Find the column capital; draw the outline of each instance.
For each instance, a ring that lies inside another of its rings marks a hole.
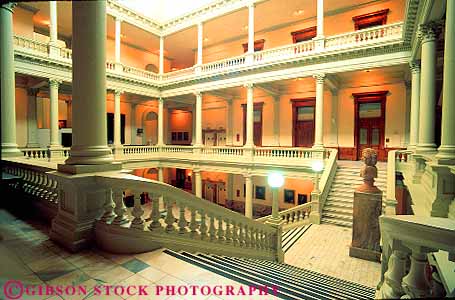
[[[254,86],[254,84],[252,83],[245,83],[243,86],[247,88],[253,88]]]
[[[1,8],[8,10],[9,10],[12,14],[15,7],[16,5],[17,7],[17,3],[13,2],[7,2],[9,3],[1,4]]]
[[[124,21],[124,19],[123,18],[119,16],[115,16],[115,21],[120,23]]]
[[[421,65],[421,61],[419,60],[414,60],[409,63],[411,72],[414,74],[416,73],[420,73]]]
[[[200,91],[196,91],[192,93],[197,97],[202,97],[202,92]]]
[[[419,40],[423,43],[436,40],[441,31],[441,24],[438,22],[431,21],[433,22],[426,23],[424,24],[420,24],[418,28],[418,36]]]
[[[49,80],[49,86],[52,87],[58,87],[62,82],[62,80],[51,78]]]
[[[115,89],[113,92],[115,96],[119,96],[124,93],[124,90],[119,89]]]
[[[256,5],[256,3],[252,1],[247,4],[247,8],[254,8]]]
[[[164,98],[160,97],[157,99],[158,103],[164,103]]]
[[[36,97],[40,90],[38,89],[40,88],[27,88],[27,94],[28,96],[32,96]]]
[[[321,74],[317,74],[313,75],[313,78],[315,78],[317,83],[324,83],[324,79],[326,78],[326,75],[322,73]]]
[[[330,91],[333,97],[334,96],[338,96],[338,89],[330,89]]]

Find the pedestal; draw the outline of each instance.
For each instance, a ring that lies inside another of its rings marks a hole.
[[[352,235],[352,243],[350,247],[349,254],[350,256],[367,260],[380,262],[381,253],[380,252],[380,238],[379,217],[382,211],[382,192],[363,192],[355,191],[354,194],[353,220]]]

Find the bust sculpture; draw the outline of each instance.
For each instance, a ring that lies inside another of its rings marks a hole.
[[[362,160],[364,163],[360,171],[360,176],[363,177],[364,183],[357,188],[357,191],[362,192],[377,193],[381,191],[374,185],[374,178],[377,178],[377,166],[376,168],[377,160],[377,154],[375,150],[370,148],[367,148],[362,151]]]

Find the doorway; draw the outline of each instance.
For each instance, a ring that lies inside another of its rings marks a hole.
[[[254,145],[257,146],[262,146],[262,118],[263,102],[259,103],[254,103],[253,118],[254,122],[253,129],[253,137]],[[246,104],[242,104],[243,112],[243,143],[245,146],[246,140],[246,118],[247,120],[246,113]]]
[[[386,152],[384,148],[385,116],[386,95],[389,91],[377,91],[379,92],[359,93],[355,93],[353,94],[355,101],[355,134],[354,139],[356,151],[356,160],[361,159],[363,149],[368,148],[374,149],[378,154],[378,161],[386,161]]]
[[[313,96],[312,98],[296,99],[291,99],[293,110],[293,147],[312,147],[314,143],[315,117],[315,99]]]

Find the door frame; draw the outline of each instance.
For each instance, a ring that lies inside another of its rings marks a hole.
[[[382,131],[380,138],[380,150],[384,150],[385,128],[386,99],[389,91],[373,91],[375,92],[353,93],[352,95],[354,98],[355,109],[354,110],[354,136],[355,160],[359,159],[358,151],[359,141],[359,108],[360,104],[365,103],[381,103],[381,113],[380,124]],[[382,154],[378,152],[378,160]]]
[[[261,128],[260,145],[255,145],[258,146],[262,146],[263,125],[263,108],[264,102],[255,102],[253,108],[253,118],[254,116],[254,111],[258,109],[261,113],[261,119],[260,124],[261,122]],[[246,141],[246,131],[247,123],[246,125],[247,119],[246,113],[247,109],[247,105],[248,104],[245,103],[241,104],[243,111],[243,145],[245,145]],[[253,140],[254,138],[254,121],[253,123]]]
[[[300,98],[292,99],[290,100],[292,104],[292,135],[293,147],[297,147],[296,144],[296,139],[297,141],[296,134],[296,129],[297,115],[296,111],[298,107],[308,106],[312,106],[315,107],[316,103],[316,98],[314,97],[308,97],[304,98]],[[313,123],[313,127],[312,129],[314,134],[315,126],[315,111],[314,109]]]

